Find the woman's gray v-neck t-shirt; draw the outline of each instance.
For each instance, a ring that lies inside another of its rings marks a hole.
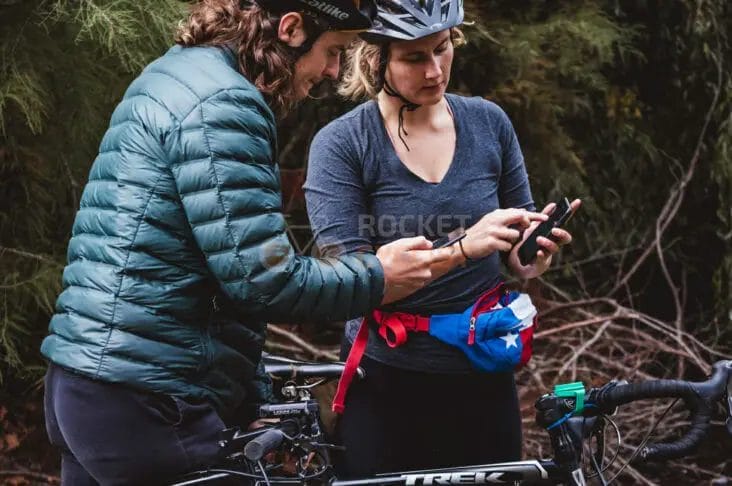
[[[305,191],[309,218],[321,252],[330,256],[357,251],[372,251],[380,246],[405,237],[424,236],[431,240],[444,236],[459,227],[469,228],[484,215],[499,208],[534,208],[523,157],[511,122],[499,106],[482,98],[446,94],[454,119],[457,140],[452,162],[441,183],[429,183],[414,174],[400,160],[386,131],[377,103],[370,100],[330,123],[317,133],[311,145]],[[494,287],[501,281],[499,252],[453,270],[407,298],[383,307],[384,310],[399,311],[425,315],[462,312],[472,304],[480,294]],[[371,328],[366,355],[385,364],[411,370],[435,372],[468,372],[473,368],[459,349],[441,342],[427,333],[409,333],[407,343],[392,350]],[[356,318],[346,324],[346,336],[352,343],[362,321]]]

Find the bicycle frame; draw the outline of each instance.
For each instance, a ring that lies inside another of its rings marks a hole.
[[[335,480],[330,483],[331,486],[382,485],[420,486],[433,485],[480,484],[540,484],[556,478],[560,474],[560,469],[554,461],[544,461],[528,460],[511,462],[417,471],[401,472],[379,475],[377,477],[347,480]]]
[[[527,460],[523,461],[508,462],[427,470],[398,472],[383,474],[371,477],[342,480],[332,476],[328,482],[329,486],[366,486],[370,485],[403,486],[453,485],[519,484],[524,485],[559,484],[565,475],[554,461]],[[190,486],[210,483],[234,476],[222,470],[214,469],[208,471],[205,476],[176,483],[170,486]],[[252,481],[253,484],[286,485],[300,485],[304,483],[296,478],[271,477],[268,481]],[[577,485],[585,485],[584,479],[578,479]]]
[[[338,479],[327,458],[327,464],[317,482],[331,486],[379,485],[408,486],[465,484],[496,484],[529,485],[573,484],[577,486],[585,486],[585,480],[578,466],[572,471],[553,460],[530,460],[482,464],[433,469],[400,471],[363,478]],[[243,483],[261,485],[300,485],[306,483],[302,479],[271,476],[265,481],[244,477],[253,473],[262,452],[257,450],[257,457],[244,465],[248,473],[227,469],[211,469],[185,481],[174,483],[174,486],[185,486],[216,483],[218,480],[240,475]],[[299,421],[302,427],[318,434],[310,437],[319,443],[319,410],[316,400],[306,400],[262,406],[266,415],[282,417],[284,421]],[[276,426],[243,433],[236,428],[223,431],[221,435],[221,444],[225,449],[243,451],[244,456],[253,452],[247,449],[268,432],[287,430],[285,436],[296,433],[296,429],[282,428],[286,423],[282,422]],[[585,437],[581,435],[583,426],[587,419],[577,416],[558,427],[554,433],[575,444],[580,444]]]
[[[726,400],[729,406],[728,428],[732,434],[732,361],[720,361],[714,365],[714,373],[709,380],[700,383],[672,380],[653,380],[636,384],[614,382],[588,391],[586,407],[579,405],[584,401],[578,397],[572,398],[558,391],[544,395],[536,403],[538,425],[547,430],[551,439],[554,458],[550,460],[530,460],[389,473],[365,478],[338,479],[334,473],[326,450],[332,445],[321,443],[319,406],[310,396],[310,388],[319,384],[299,386],[291,383],[282,389],[286,403],[261,406],[260,411],[265,416],[282,418],[278,425],[246,433],[233,428],[222,432],[221,447],[238,452],[230,456],[237,458],[241,471],[219,468],[191,473],[173,486],[185,486],[215,483],[224,478],[241,477],[244,484],[275,486],[311,484],[316,479],[331,486],[381,485],[410,486],[473,484],[551,485],[562,484],[586,486],[585,476],[582,471],[583,443],[591,437],[599,438],[596,420],[600,426],[604,424],[603,416],[612,414],[618,406],[636,400],[668,397],[681,398],[692,413],[690,429],[684,437],[670,444],[650,444],[641,451],[641,458],[671,459],[689,454],[707,433],[715,401]],[[262,457],[293,436],[303,437],[295,440],[301,457],[316,450],[325,461],[313,475],[295,477],[272,477],[260,461]],[[313,366],[311,377],[326,371],[321,363]],[[289,368],[280,369],[285,377]],[[292,367],[291,377],[298,375]],[[306,368],[301,376],[309,376]]]

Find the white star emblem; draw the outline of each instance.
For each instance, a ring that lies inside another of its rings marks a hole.
[[[509,349],[511,347],[518,347],[516,342],[518,337],[519,337],[519,333],[515,334],[509,332],[509,333],[504,336],[500,336],[500,339],[504,340],[506,343],[506,349]]]

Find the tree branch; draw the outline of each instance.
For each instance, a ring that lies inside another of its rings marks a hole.
[[[0,257],[4,253],[8,253],[27,258],[34,259],[41,262],[58,267],[63,267],[63,265],[49,257],[44,255],[32,253],[12,248],[4,247],[0,246]]]
[[[685,193],[688,185],[693,178],[704,144],[711,121],[719,103],[720,95],[724,83],[722,63],[720,55],[721,47],[718,42],[717,56],[714,56],[715,64],[717,68],[717,80],[712,101],[706,114],[704,124],[698,137],[695,149],[686,172],[682,178],[675,187],[665,204],[656,222],[656,230],[654,240],[643,252],[630,269],[607,295],[613,295],[621,288],[625,286],[630,279],[642,265],[652,252],[659,251],[661,237],[675,217],[684,199]]]
[[[60,483],[60,478],[55,476],[50,475],[26,470],[0,470],[0,477],[7,476],[20,476],[29,477],[47,484],[53,484]]]
[[[320,349],[310,344],[295,334],[276,325],[268,324],[268,332],[284,338],[290,341],[316,358],[323,358],[328,360],[337,361],[339,360],[338,355],[329,351]]]

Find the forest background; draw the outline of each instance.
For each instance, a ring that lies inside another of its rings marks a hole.
[[[543,278],[527,286],[540,305],[541,324],[534,361],[519,374],[527,454],[546,453],[546,444],[532,423],[532,401],[560,379],[602,383],[612,378],[703,377],[713,362],[732,354],[732,38],[732,1],[717,0],[466,0],[468,45],[457,53],[451,90],[496,101],[510,115],[520,139],[538,205],[565,196],[582,198],[585,204],[570,224],[575,240]],[[112,111],[129,83],[143,67],[170,47],[175,26],[184,17],[188,2],[173,0],[0,0],[0,484],[57,483],[58,457],[46,444],[42,420],[42,377],[45,365],[38,351],[58,294],[70,230],[87,174]],[[312,100],[280,125],[283,203],[290,222],[292,242],[305,254],[314,254],[301,191],[308,144],[318,128],[350,107],[347,103]],[[721,415],[705,450],[674,467],[672,474],[680,484],[721,484],[732,475],[732,438],[725,435]],[[271,328],[268,350],[311,359],[333,357],[342,323],[307,326],[295,324]],[[620,453],[627,456],[663,409],[649,403],[624,416],[630,429]],[[632,466],[624,472],[622,484],[661,484],[659,466]],[[673,409],[655,438],[671,437],[684,425],[685,415]]]

